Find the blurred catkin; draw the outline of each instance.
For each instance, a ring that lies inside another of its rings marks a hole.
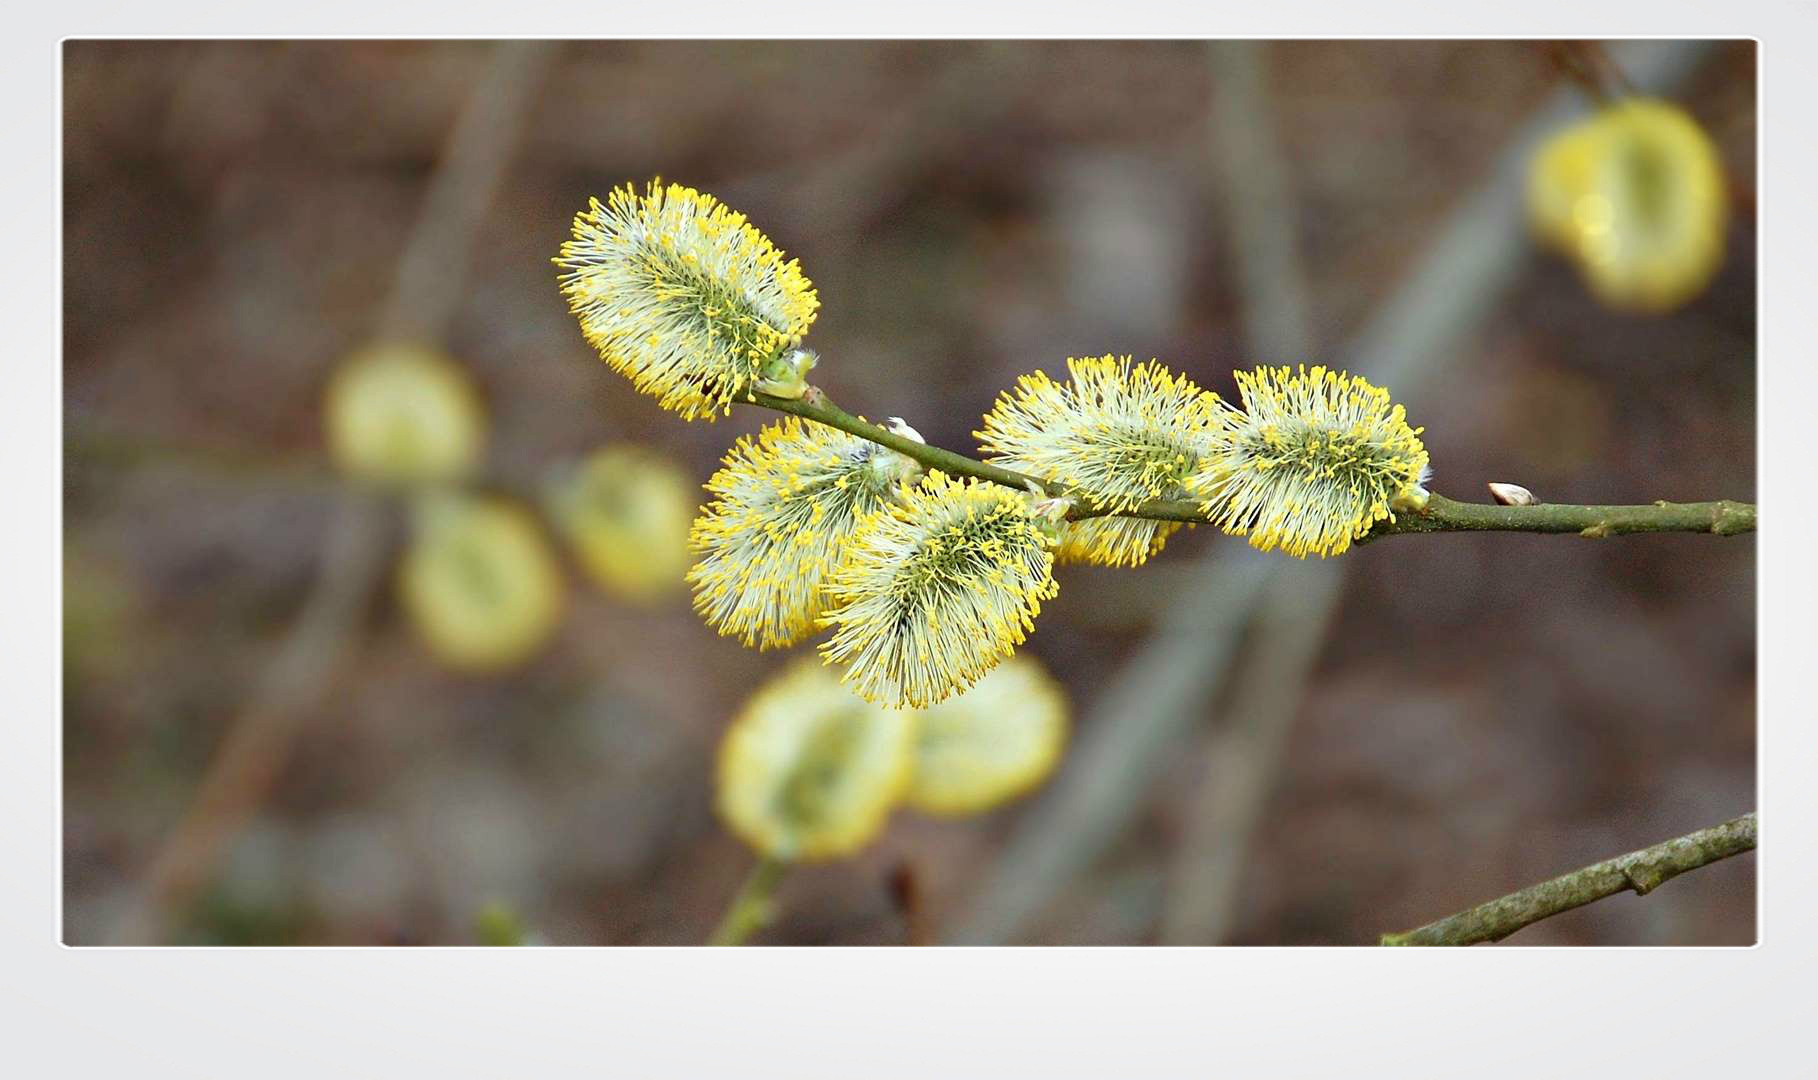
[[[1528,204],[1536,235],[1574,260],[1597,298],[1615,308],[1652,314],[1673,309],[1700,294],[1722,264],[1729,204],[1721,161],[1714,142],[1684,110],[1664,101],[1627,98],[1601,110],[1596,115],[1555,135],[1536,154],[1529,172]]]

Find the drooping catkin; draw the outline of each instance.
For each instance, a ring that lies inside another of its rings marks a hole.
[[[964,690],[1027,639],[1043,601],[1057,594],[1049,536],[1031,509],[1028,495],[975,479],[955,480],[931,470],[919,485],[906,489],[902,499],[871,514],[854,534],[847,558],[830,578],[828,610],[821,620],[835,632],[820,648],[827,661],[846,666],[845,681],[867,700],[895,707],[928,705]]]

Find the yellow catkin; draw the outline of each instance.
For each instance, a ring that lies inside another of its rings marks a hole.
[[[1187,498],[1186,480],[1199,471],[1225,421],[1216,396],[1153,361],[1133,366],[1131,357],[1068,358],[1069,381],[1059,384],[1040,371],[1020,377],[1015,388],[1002,394],[976,434],[990,461],[1046,481],[1063,483],[1097,505],[1127,511],[1148,500]],[[1180,523],[1107,515],[1070,523],[1062,527],[1058,560],[1137,566],[1159,551]]]
[[[1408,427],[1403,406],[1391,403],[1387,392],[1358,378],[1320,366],[1293,369],[1283,366],[1235,373],[1245,407],[1240,411],[1226,404],[1229,423],[1219,447],[1189,485],[1208,517],[1228,533],[1247,536],[1252,545],[1264,551],[1278,548],[1297,557],[1341,554],[1377,521],[1392,520],[1395,506],[1424,502],[1428,455],[1418,437],[1422,429]]]
[[[1573,258],[1597,298],[1616,309],[1659,313],[1677,307],[1701,293],[1722,264],[1729,203],[1718,149],[1697,122],[1676,105],[1654,100],[1632,99],[1617,102],[1548,140],[1536,155],[1529,173],[1528,202],[1533,227],[1542,240]]]
[[[655,603],[681,590],[689,563],[688,538],[694,507],[694,489],[683,470],[667,456],[635,446],[613,446],[594,451],[573,470],[557,478],[545,495],[552,519],[568,541],[589,577],[603,590],[616,597],[638,604]]]
[[[416,509],[415,534],[401,561],[398,582],[401,602],[431,653],[453,668],[482,673],[500,671],[523,662],[546,642],[560,621],[565,597],[559,570],[534,516],[503,499],[439,492],[425,498]]]
[[[854,534],[846,560],[829,579],[827,612],[821,621],[835,632],[820,648],[828,662],[846,666],[845,681],[867,700],[894,707],[928,705],[965,690],[1027,638],[1043,601],[1057,595],[1048,540],[1023,493],[973,479],[958,481],[931,470],[919,485],[905,491],[901,500],[868,516]]]
[[[554,262],[563,269],[561,288],[586,337],[611,367],[630,378],[634,385],[686,419],[709,418],[755,390],[772,390],[766,379],[790,379],[799,395],[801,370],[813,357],[791,353],[815,318],[819,302],[811,283],[759,230],[711,196],[682,185],[653,181],[642,195],[630,185],[612,191],[606,203],[595,200],[574,219],[572,235]]]
[[[725,735],[718,754],[716,808],[728,827],[764,856],[787,860],[828,859],[852,853],[876,837],[908,784],[913,764],[913,715],[865,703],[840,683],[834,673],[811,658],[803,658],[756,692]]]
[[[913,461],[887,449],[824,425],[805,423],[793,417],[761,429],[755,439],[741,438],[706,487],[715,497],[701,512],[690,532],[690,546],[701,558],[686,576],[694,589],[694,607],[713,628],[750,646],[765,648],[792,644],[813,630],[823,607],[826,577],[844,560],[846,549],[861,521],[897,499],[905,482],[920,471]]]
[[[328,388],[325,401],[326,438],[335,463],[350,475],[366,481],[397,486],[451,481],[471,472],[484,451],[486,417],[477,392],[459,364],[433,348],[412,344],[390,344],[366,348],[351,355],[338,369]]]
[[[984,812],[1022,795],[1041,783],[1057,765],[1066,741],[1069,709],[1065,693],[1036,659],[1020,653],[992,670],[967,692],[916,713],[915,769],[905,801],[923,812],[944,816],[960,816]]]

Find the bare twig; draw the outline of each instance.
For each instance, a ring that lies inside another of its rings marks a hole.
[[[1629,890],[1641,896],[1683,873],[1757,848],[1757,814],[1751,812],[1726,822],[1598,863],[1508,895],[1407,932],[1383,934],[1381,946],[1461,946],[1498,941],[1543,919]]]
[[[1602,43],[1591,40],[1568,40],[1542,43],[1538,47],[1564,76],[1592,99],[1600,104],[1635,95],[1636,89]]]

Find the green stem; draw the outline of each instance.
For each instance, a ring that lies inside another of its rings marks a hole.
[[[1642,896],[1677,875],[1757,848],[1757,815],[1752,812],[1715,826],[1589,866],[1403,933],[1383,934],[1381,946],[1459,946],[1498,941],[1532,923],[1628,890]]]
[[[764,856],[754,867],[709,939],[708,945],[735,946],[744,944],[750,936],[768,924],[774,915],[774,893],[789,866],[786,861]]]
[[[1399,513],[1393,522],[1382,522],[1362,540],[1402,534],[1469,531],[1575,533],[1588,538],[1646,532],[1685,532],[1733,535],[1756,530],[1756,506],[1729,500],[1680,504],[1664,502],[1630,506],[1543,504],[1524,506],[1463,503],[1434,494],[1423,510]],[[957,476],[969,476],[1022,490],[1034,482],[1052,494],[1073,496],[1081,503],[1067,516],[1071,521],[1110,514],[1060,482],[1046,481],[907,438],[844,411],[813,386],[802,399],[794,400],[754,394],[751,404],[831,426],[896,451],[924,465]],[[1120,516],[1190,523],[1207,523],[1209,518],[1194,501],[1155,500],[1141,504]]]
[[[1029,483],[1041,483],[1037,478],[977,460],[897,434],[843,410],[816,388],[811,387],[802,399],[777,398],[762,394],[753,395],[750,402],[764,408],[793,415],[842,430],[905,455],[928,467],[958,476],[970,476],[1022,490]]]
[[[1517,531],[1543,533],[1575,533],[1588,538],[1648,532],[1690,532],[1730,536],[1756,530],[1756,505],[1728,500],[1692,503],[1655,502],[1646,506],[1542,504],[1522,506],[1465,503],[1433,495],[1424,511],[1398,515],[1396,522],[1378,527],[1369,537],[1415,533],[1466,531]]]

